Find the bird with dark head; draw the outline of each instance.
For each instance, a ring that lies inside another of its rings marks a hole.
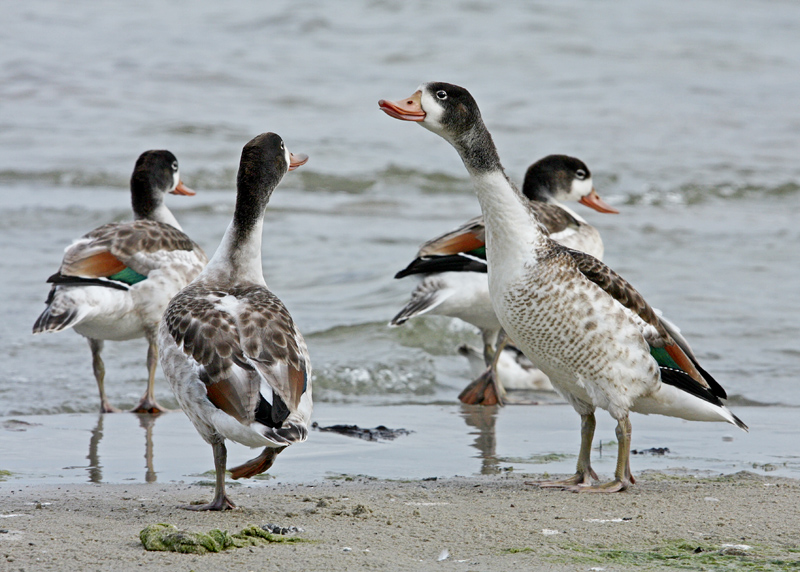
[[[209,504],[183,507],[194,510],[226,510],[235,506],[225,493],[225,475],[227,460],[226,439],[251,447],[263,447],[262,454],[231,470],[233,478],[251,477],[270,469],[278,453],[291,444],[306,440],[312,407],[310,360],[304,339],[284,305],[267,287],[261,264],[262,231],[265,209],[272,193],[285,174],[305,163],[308,156],[290,154],[280,136],[267,132],[252,140],[243,148],[237,180],[237,195],[233,218],[215,254],[203,272],[171,301],[164,314],[159,331],[162,367],[182,408],[204,440],[212,445],[216,475],[215,495]]]

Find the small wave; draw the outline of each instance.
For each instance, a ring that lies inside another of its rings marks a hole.
[[[379,179],[389,184],[400,183],[414,186],[427,193],[458,194],[464,194],[473,193],[469,177],[458,177],[442,172],[428,172],[391,165],[376,174]]]
[[[35,171],[1,170],[0,175],[0,184],[36,183],[57,186],[96,187],[128,187],[130,183],[130,175],[123,176],[104,172],[89,172],[81,170],[55,170]]]
[[[422,349],[433,355],[454,355],[458,353],[458,348],[464,344],[474,344],[478,338],[478,330],[469,324],[460,320],[441,316],[422,316],[410,320],[401,326],[390,329],[397,337],[398,342],[403,346]]]
[[[800,194],[800,183],[790,181],[771,185],[743,184],[724,183],[712,185],[685,184],[674,190],[667,190],[654,187],[642,192],[632,192],[623,196],[624,204],[629,205],[645,204],[658,206],[663,205],[678,204],[689,205],[702,204],[714,199],[721,200],[735,200],[750,199],[762,197],[785,197]]]
[[[434,395],[438,386],[432,363],[417,361],[393,364],[375,364],[368,366],[340,365],[322,368],[315,373],[313,379],[315,399],[326,401],[342,396],[358,396],[395,394]]]

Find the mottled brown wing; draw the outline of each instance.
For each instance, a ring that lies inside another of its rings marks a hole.
[[[169,333],[180,348],[200,365],[200,378],[206,385],[209,398],[214,405],[243,423],[248,424],[253,421],[259,401],[260,379],[254,368],[245,357],[240,342],[240,333],[234,316],[221,308],[220,302],[227,294],[210,290],[198,283],[193,283],[179,293],[169,304],[164,317]]]
[[[698,370],[692,357],[692,353],[688,346],[684,349],[681,344],[676,342],[670,334],[668,329],[653,309],[635,289],[623,278],[603,263],[590,255],[570,249],[562,249],[569,253],[579,269],[585,277],[600,287],[624,306],[636,314],[645,322],[655,329],[658,338],[647,339],[651,346],[664,349],[682,370],[706,388],[710,387],[708,383]]]
[[[168,224],[145,220],[123,223],[111,223],[100,227],[88,233],[78,240],[66,250],[60,271],[62,275],[90,277],[107,277],[127,267],[144,276],[162,263],[157,253],[168,251],[194,251],[203,262],[207,261],[206,253],[184,233]]]
[[[200,379],[206,384],[209,398],[218,407],[245,424],[253,421],[259,404],[262,379],[266,380],[275,392],[292,411],[296,410],[307,384],[308,356],[304,341],[297,331],[288,312],[278,298],[262,286],[236,287],[223,292],[211,291],[199,282],[189,286],[173,299],[165,314],[165,321],[169,331],[176,343],[201,366]]]
[[[431,256],[443,256],[468,252],[481,247],[485,246],[485,229],[483,216],[478,216],[470,220],[453,230],[427,241],[420,248],[416,258]]]
[[[537,219],[545,228],[548,234],[556,234],[570,228],[577,230],[581,224],[572,215],[557,205],[535,201],[529,201],[529,208],[535,213]]]
[[[247,288],[231,291],[239,300],[248,302],[238,317],[243,353],[250,363],[254,364],[262,375],[291,410],[296,410],[307,385],[308,355],[304,340],[296,328],[288,311],[280,300],[266,288],[259,286],[252,286]]]

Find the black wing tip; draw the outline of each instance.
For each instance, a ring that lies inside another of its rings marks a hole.
[[[395,274],[395,279],[399,279],[414,274],[427,274],[447,272],[468,272],[487,273],[488,270],[486,262],[466,254],[454,254],[450,255],[424,257],[415,259],[404,269]]]
[[[402,311],[389,321],[388,326],[391,327],[398,327],[404,324],[409,318],[404,315],[404,311]]]
[[[698,370],[701,375],[706,381],[709,384],[711,392],[718,397],[722,399],[727,399],[727,393],[723,387],[703,368],[694,360],[692,360],[695,366]]]
[[[741,429],[749,433],[749,428],[739,417],[732,413],[731,413],[736,425]]]
[[[661,380],[662,382],[675,387],[683,391],[710,403],[714,405],[720,406],[724,405],[718,396],[710,389],[702,385],[684,371],[666,366],[660,366]]]
[[[46,282],[56,285],[72,286],[81,286],[94,285],[126,291],[130,289],[130,286],[124,283],[107,279],[95,278],[90,278],[64,275],[60,273],[56,273],[48,278]]]

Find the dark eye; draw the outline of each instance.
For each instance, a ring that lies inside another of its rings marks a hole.
[[[436,92],[436,97],[440,100],[446,100],[447,98],[447,92],[443,90],[440,90]]]
[[[178,163],[177,161],[174,161],[171,166],[173,171],[176,172],[177,172],[179,168]]]
[[[580,179],[578,180],[583,180],[587,178],[587,173],[583,169],[579,169],[576,173],[576,178]]]
[[[281,140],[280,147],[282,150],[286,147],[284,147],[284,142],[282,141]]]

